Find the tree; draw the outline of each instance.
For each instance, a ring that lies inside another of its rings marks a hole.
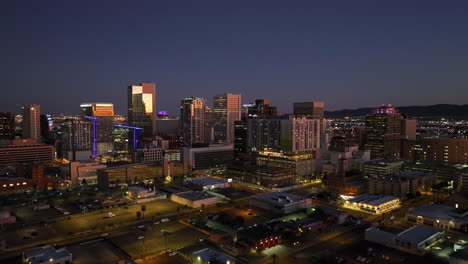
[[[83,178],[83,179],[81,183],[82,185],[87,186],[87,183],[86,178]]]
[[[144,219],[145,212],[147,208],[146,205],[141,205],[141,212],[143,213],[143,217]]]
[[[136,215],[137,219],[140,219],[142,215],[143,214],[139,211],[135,213],[137,214]]]

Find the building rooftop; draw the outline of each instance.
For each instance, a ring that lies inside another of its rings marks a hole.
[[[183,183],[190,184],[201,186],[208,186],[212,185],[221,184],[225,182],[224,180],[211,177],[205,177],[201,178],[198,178],[186,180]]]
[[[374,195],[364,194],[351,199],[348,201],[351,202],[362,203],[377,206],[393,200],[398,199],[397,197],[385,195]]]
[[[415,244],[418,244],[426,240],[432,236],[438,233],[443,231],[429,227],[418,225],[417,225],[405,230],[397,235],[395,238],[400,240],[409,241]]]
[[[280,192],[270,192],[268,193],[264,193],[252,196],[251,199],[258,200],[267,203],[273,204],[280,207],[284,207],[285,205],[289,204],[308,199],[308,198],[288,193]]]
[[[208,262],[213,259],[216,259],[222,263],[234,263],[234,260],[216,251],[209,248],[207,248],[191,253],[194,255],[198,257],[202,260],[206,262]]]
[[[215,197],[205,192],[199,191],[187,191],[189,192],[184,192],[173,194],[174,195],[184,198],[188,200],[194,201],[206,199]]]
[[[46,245],[46,246],[34,248],[27,250],[23,252],[23,257],[28,260],[30,264],[42,263],[47,261],[51,259],[56,259],[63,258],[69,256],[71,256],[71,254],[66,248],[56,249],[52,246],[50,245]]]
[[[457,209],[451,206],[443,204],[433,204],[431,205],[424,205],[418,208],[412,210],[407,213],[411,214],[435,219],[445,220],[460,221],[468,221],[468,216],[462,217],[461,219],[456,217],[458,215],[466,213],[466,211],[457,210]]]

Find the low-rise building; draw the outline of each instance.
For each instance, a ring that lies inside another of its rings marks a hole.
[[[298,152],[292,153],[290,152],[286,153],[282,152],[266,151],[260,151],[255,153],[256,164],[260,166],[276,167],[279,168],[291,169],[295,175],[298,181],[315,179],[317,174],[321,171],[322,167],[321,166],[322,162],[319,151]]]
[[[400,199],[396,197],[392,196],[384,195],[371,195],[365,194],[353,198],[344,202],[344,207],[356,210],[358,210],[374,214],[381,214],[390,211],[394,210],[400,206]]]
[[[183,159],[184,165],[188,168],[197,170],[216,169],[225,169],[227,165],[233,161],[234,157],[234,147],[231,143],[231,145],[215,145],[207,147],[193,148],[183,148]]]
[[[236,262],[233,258],[227,256],[217,251],[213,250],[209,248],[205,248],[200,250],[199,250],[192,253],[194,255],[195,255],[198,262],[196,263],[209,263],[215,259],[216,260],[220,263],[233,264],[237,263]]]
[[[280,192],[270,192],[268,193],[264,193],[252,196],[250,199],[251,205],[267,210],[283,214],[287,214],[298,211],[298,210],[308,208],[312,206],[312,200],[309,198],[296,195],[288,193]]]
[[[98,186],[101,189],[106,189],[112,186],[124,184],[135,183],[140,182],[148,182],[152,183],[156,185],[161,185],[166,182],[166,177],[165,173],[168,170],[164,170],[164,165],[133,164],[131,165],[126,165],[106,168],[97,170],[97,174]]]
[[[430,250],[430,249],[435,243],[443,241],[445,238],[445,232],[433,228],[422,226],[415,226],[400,232],[392,232],[389,230],[385,230],[374,227],[368,228],[365,232],[365,240],[390,247],[413,254],[423,255]]]
[[[205,192],[199,191],[189,191],[187,192],[175,193],[171,195],[171,200],[180,204],[185,205],[192,208],[199,208],[205,206],[213,205],[217,203],[219,199],[219,198],[211,195]]]
[[[54,146],[41,144],[37,144],[35,139],[24,139],[20,140],[15,140],[11,141],[11,144],[5,145],[0,145],[0,166],[13,166],[18,164],[35,162],[50,163],[54,161],[55,155],[55,150]]]
[[[166,199],[168,195],[161,193],[159,193],[155,191],[152,191],[142,187],[129,187],[127,192],[127,195],[137,203],[143,203],[152,201],[160,199]]]
[[[57,249],[51,245],[47,245],[45,246],[39,247],[27,250],[22,253],[22,258],[25,263],[34,264],[72,264],[72,254],[65,248]]]
[[[105,169],[107,166],[98,162],[92,161],[85,162],[81,162],[75,161],[77,162],[70,162],[68,167],[69,171],[68,177],[73,184],[81,184],[85,179],[86,184],[90,185],[97,184],[97,169]]]
[[[238,182],[243,182],[258,185],[264,186],[270,188],[283,187],[290,186],[296,184],[296,176],[293,168],[282,168],[270,166],[263,165],[263,166],[258,165],[242,164],[231,164],[228,168],[226,174],[228,178],[232,178]]]
[[[228,188],[230,184],[226,181],[224,180],[211,177],[201,177],[203,178],[199,178],[189,179],[184,181],[184,185],[185,185],[190,188],[195,190],[204,191],[212,189],[221,188]]]
[[[160,147],[153,145],[148,145],[143,148],[139,148],[134,150],[132,154],[132,161],[135,163],[150,163],[161,162],[163,158],[163,149]]]
[[[373,176],[378,177],[387,176],[391,175],[398,174],[402,168],[404,162],[400,160],[399,160],[398,160],[376,159],[378,160],[372,160],[368,162],[366,162],[363,166],[363,173],[368,176]]]
[[[455,208],[451,206],[443,204],[434,204],[430,205],[425,205],[418,208],[413,209],[407,212],[406,217],[408,221],[416,222],[418,224],[423,224],[446,230],[456,230],[460,229],[463,225],[468,224],[468,210],[460,208]]]

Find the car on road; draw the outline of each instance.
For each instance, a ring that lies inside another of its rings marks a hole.
[[[171,220],[168,218],[165,218],[161,219],[162,224],[163,223],[168,222]]]
[[[100,235],[102,236],[100,237],[106,237],[110,234],[106,233],[104,233]]]
[[[177,251],[174,251],[170,253],[169,256],[174,256],[178,254]]]
[[[144,236],[139,236],[137,239],[139,240],[144,239]]]
[[[156,221],[155,223],[154,221],[154,225],[157,225],[161,223],[160,221]]]
[[[136,227],[142,229],[146,227],[143,225],[139,225],[141,226],[138,226]]]

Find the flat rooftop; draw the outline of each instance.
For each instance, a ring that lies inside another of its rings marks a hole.
[[[288,204],[294,203],[300,201],[308,199],[308,198],[288,193],[282,192],[271,192],[267,193],[264,193],[252,196],[251,199],[252,199],[260,201],[282,207]]]
[[[468,221],[468,216],[461,219],[455,217],[450,214],[452,214],[457,213],[456,208],[453,207],[448,205],[440,204],[434,204],[432,205],[424,205],[418,208],[412,210],[408,212],[410,214],[436,219],[446,220],[461,221],[461,220]]]
[[[215,197],[205,192],[199,191],[190,191],[186,192],[183,192],[175,194],[172,194],[192,201],[202,200]]]
[[[207,248],[191,253],[194,255],[198,257],[204,261],[208,262],[213,259],[217,259],[218,260],[222,263],[234,263],[234,260],[216,251],[209,248]]]
[[[26,259],[28,259],[29,263],[33,264],[38,263],[42,263],[50,259],[56,259],[63,258],[72,254],[65,248],[57,249],[50,245],[46,245],[46,246],[34,248],[24,251],[23,254]]]
[[[405,230],[397,235],[395,238],[401,240],[415,242],[413,243],[418,244],[426,240],[432,236],[440,232],[439,230],[429,227],[418,225],[417,225]]]
[[[208,186],[212,185],[221,184],[225,182],[224,180],[211,177],[203,177],[201,178],[189,179],[184,181],[184,183],[188,184],[192,184],[200,186]]]
[[[398,199],[397,197],[385,195],[374,195],[364,194],[351,199],[348,201],[351,202],[362,203],[377,206],[386,203],[393,200]]]

